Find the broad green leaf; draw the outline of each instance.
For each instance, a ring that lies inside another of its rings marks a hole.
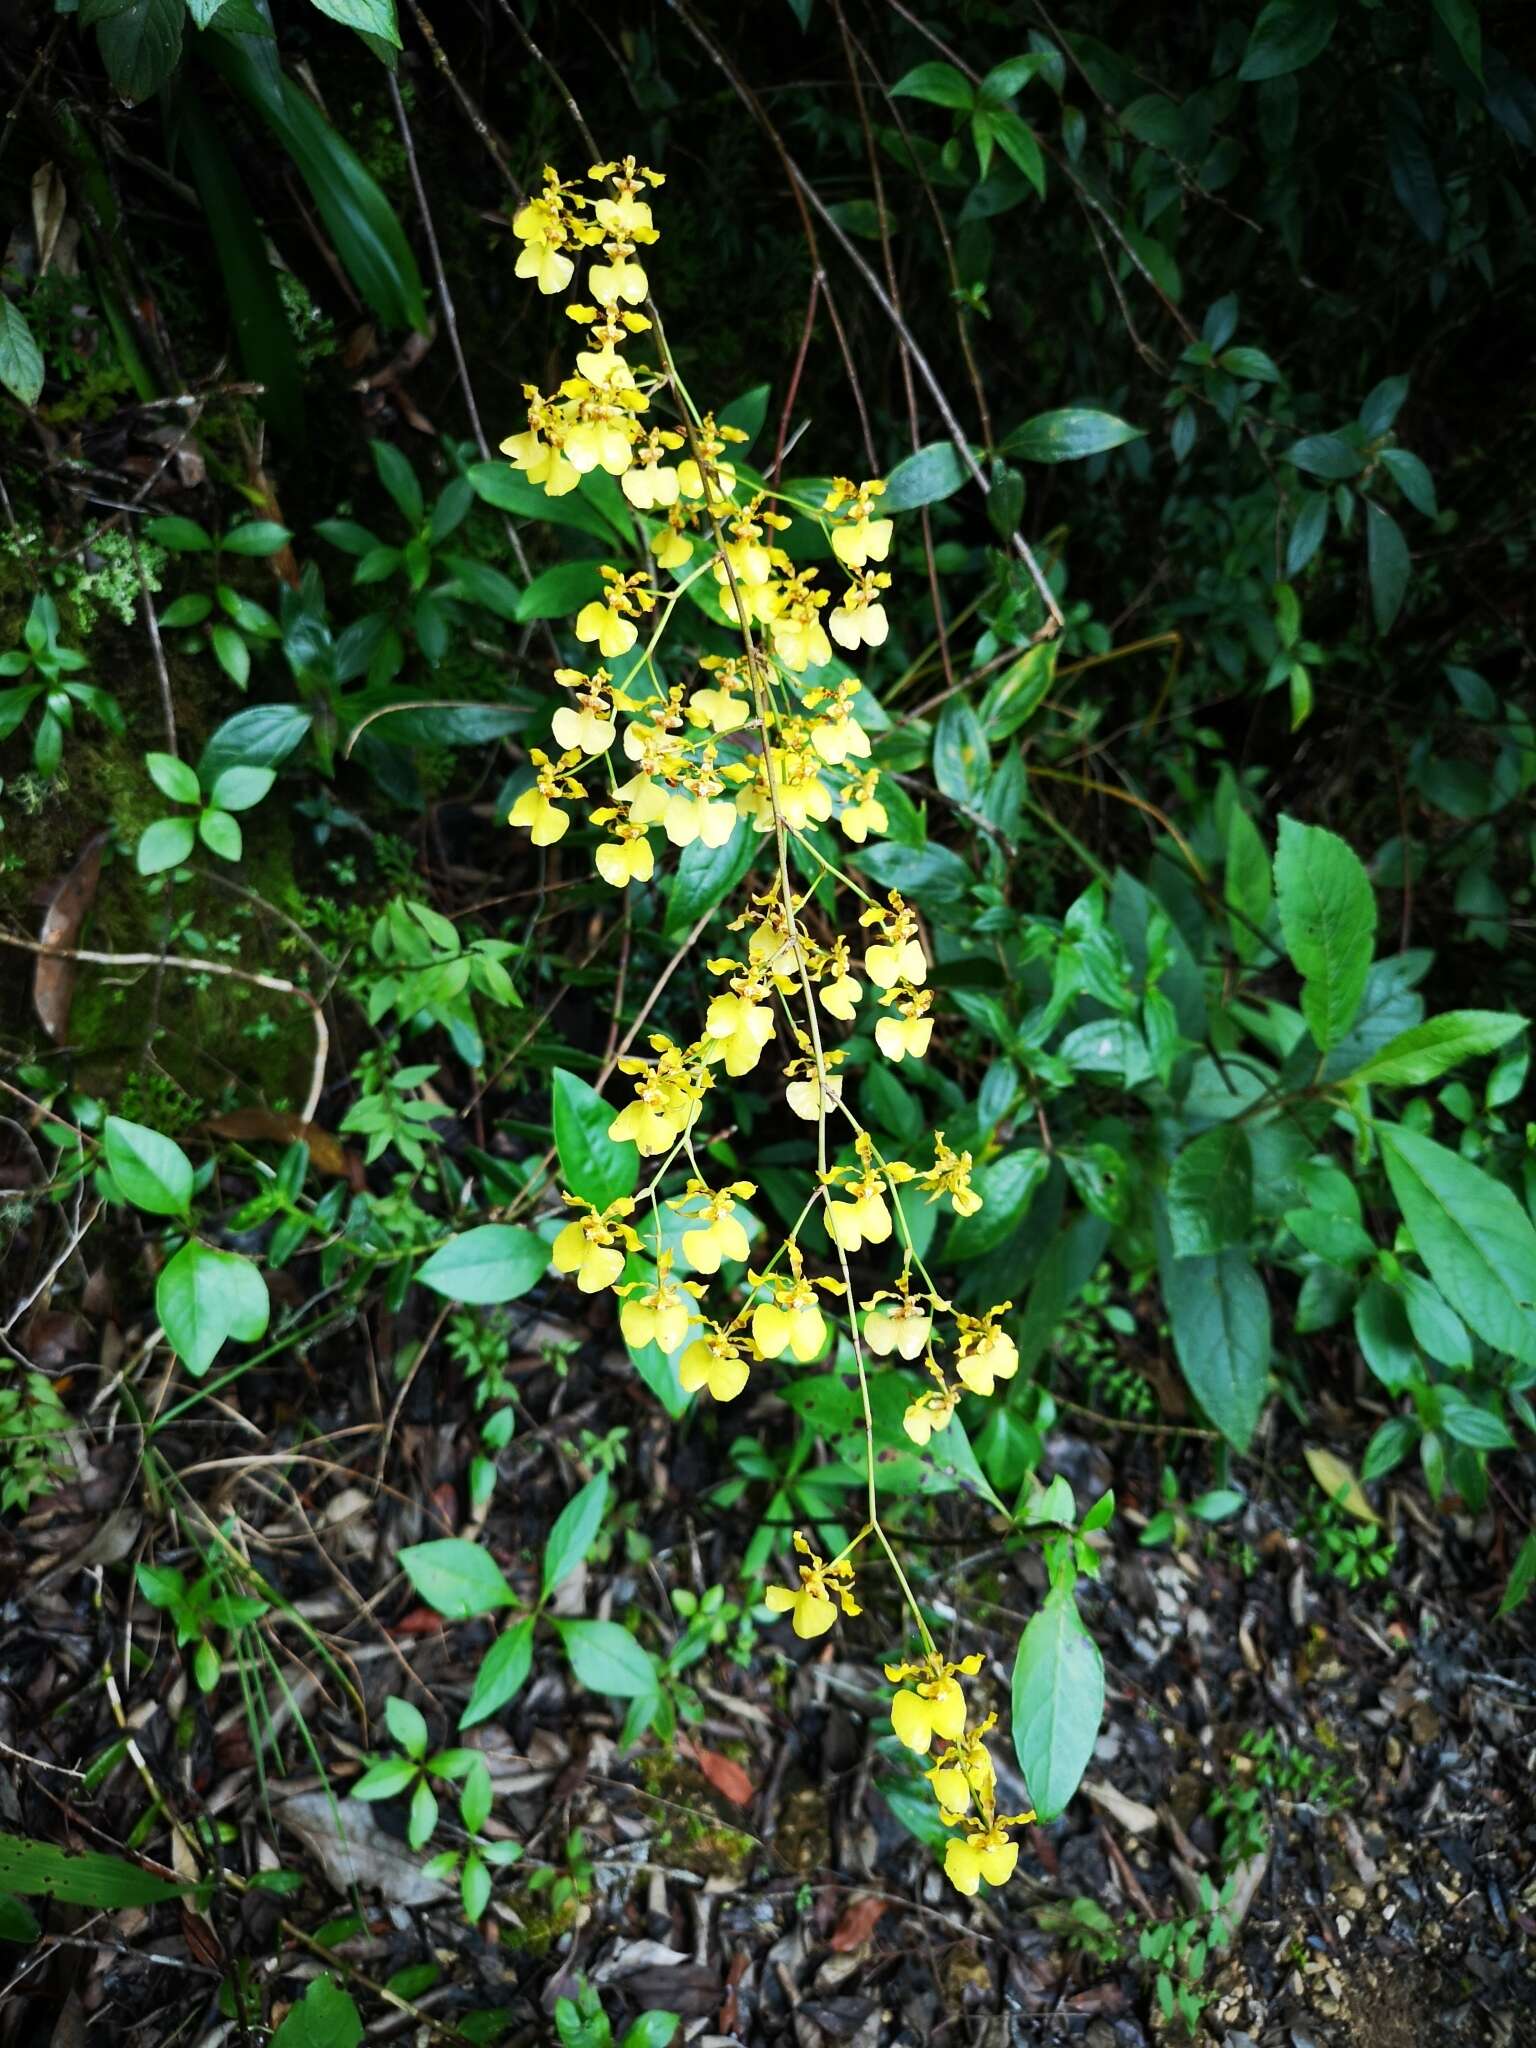
[[[1385,1422],[1373,1435],[1362,1461],[1362,1478],[1369,1483],[1385,1476],[1402,1463],[1412,1450],[1419,1437],[1417,1422],[1398,1417]]]
[[[1394,1394],[1408,1386],[1418,1370],[1418,1360],[1404,1302],[1400,1294],[1379,1277],[1369,1280],[1354,1303],[1354,1330],[1368,1367],[1381,1384]]]
[[[708,847],[701,838],[690,843],[678,856],[668,892],[662,937],[669,939],[682,936],[705,912],[729,898],[743,878],[762,842],[744,821],[737,825],[721,847]]]
[[[42,1930],[38,1919],[21,1900],[8,1894],[0,1893],[0,1940],[20,1944],[29,1944],[39,1938]]]
[[[578,1682],[593,1692],[620,1698],[641,1697],[657,1689],[656,1665],[628,1628],[612,1621],[556,1621],[572,1670]]]
[[[975,809],[985,790],[990,768],[987,735],[974,709],[964,695],[956,695],[944,707],[936,727],[932,758],[934,778],[941,791],[957,802]]]
[[[303,178],[320,213],[332,245],[357,288],[381,320],[389,326],[423,331],[427,317],[419,271],[401,223],[374,178],[309,97],[279,71],[269,71],[252,51],[249,38],[207,37],[202,52],[269,126]]]
[[[1458,1388],[1447,1386],[1439,1389],[1437,1397],[1441,1412],[1441,1424],[1446,1434],[1455,1442],[1480,1451],[1489,1451],[1515,1448],[1515,1438],[1501,1418],[1471,1399]]]
[[[311,4],[319,11],[345,26],[362,33],[382,38],[389,45],[398,48],[400,44],[394,0],[311,0]]]
[[[534,1233],[517,1225],[480,1225],[450,1239],[434,1251],[417,1271],[416,1279],[449,1300],[472,1305],[500,1304],[523,1296],[537,1283],[548,1267],[548,1249]]]
[[[46,1896],[65,1904],[88,1905],[109,1913],[126,1907],[146,1905],[182,1896],[193,1887],[144,1869],[124,1857],[90,1852],[75,1852],[8,1833],[0,1835],[0,1892],[21,1897]]]
[[[198,775],[203,787],[212,789],[224,769],[236,764],[276,768],[293,752],[311,728],[312,714],[292,704],[261,704],[239,712],[217,728],[204,749],[198,765]]]
[[[619,2043],[619,2048],[669,2048],[676,2036],[681,2023],[680,2015],[660,2010],[652,2010],[638,2017],[626,2030]]]
[[[541,1600],[547,1599],[557,1586],[586,1559],[599,1533],[609,1500],[609,1484],[605,1475],[598,1473],[565,1505],[550,1531],[545,1547],[542,1572]]]
[[[750,388],[724,406],[716,409],[716,417],[719,424],[730,426],[747,435],[747,442],[735,444],[738,457],[745,453],[762,428],[766,418],[768,403],[772,388],[768,383],[761,383]]]
[[[1266,1290],[1246,1253],[1232,1249],[1211,1257],[1177,1258],[1166,1225],[1158,1231],[1159,1270],[1176,1353],[1186,1381],[1214,1425],[1239,1452],[1247,1450],[1265,1399],[1271,1347],[1270,1311]]]
[[[993,742],[1009,737],[1030,719],[1051,688],[1060,642],[1054,639],[1034,645],[1003,671],[989,688],[981,708],[980,717],[984,731]]]
[[[1268,852],[1256,825],[1235,796],[1229,811],[1224,884],[1231,944],[1238,959],[1247,965],[1268,950],[1263,937],[1272,897],[1272,878]]]
[[[410,1702],[396,1695],[385,1700],[384,1711],[386,1725],[392,1738],[411,1760],[419,1760],[425,1757],[430,1737],[427,1724],[419,1709]]]
[[[1400,1125],[1376,1125],[1388,1178],[1417,1250],[1441,1293],[1473,1331],[1502,1354],[1536,1366],[1536,1229],[1510,1190],[1433,1140]]]
[[[1145,432],[1108,413],[1088,408],[1066,408],[1038,415],[1011,431],[1002,444],[1003,453],[1028,461],[1051,464],[1083,459],[1118,447],[1143,437]]]
[[[221,858],[233,862],[240,861],[243,849],[243,837],[238,821],[227,812],[216,809],[209,809],[202,812],[197,821],[198,836],[209,850]]]
[[[397,1560],[422,1601],[450,1619],[461,1621],[517,1604],[515,1594],[488,1551],[465,1538],[436,1539],[400,1550]]]
[[[1403,1304],[1414,1339],[1421,1349],[1439,1363],[1456,1370],[1469,1368],[1473,1361],[1472,1344],[1465,1325],[1433,1284],[1417,1273],[1404,1270],[1399,1280]]]
[[[156,1313],[173,1348],[194,1377],[206,1372],[228,1337],[252,1343],[265,1334],[270,1317],[270,1296],[260,1272],[251,1260],[239,1254],[218,1250],[192,1237],[161,1271],[155,1290]]]
[[[292,531],[276,522],[252,519],[231,527],[223,536],[220,545],[225,552],[244,557],[262,558],[275,554],[292,539]]]
[[[1330,500],[1325,492],[1304,492],[1288,539],[1285,566],[1287,577],[1295,577],[1312,560],[1325,536],[1330,515]]]
[[[634,1192],[639,1176],[639,1155],[633,1143],[613,1141],[607,1134],[616,1112],[587,1082],[559,1067],[552,1076],[553,1130],[559,1157],[562,1183],[567,1191],[601,1209]]]
[[[553,618],[572,618],[585,604],[601,595],[603,584],[597,560],[559,562],[534,579],[520,596],[517,608],[519,622]]]
[[[1369,879],[1358,857],[1343,839],[1323,828],[1302,825],[1282,815],[1275,866],[1275,881],[1282,932],[1290,959],[1303,978],[1301,1008],[1316,1045],[1325,1052],[1344,1038],[1357,1014],[1369,971],[1376,924],[1376,906]]]
[[[1366,499],[1367,541],[1367,562],[1373,614],[1377,630],[1384,634],[1390,630],[1402,606],[1411,574],[1411,561],[1406,541],[1395,519],[1374,501]]]
[[[102,62],[117,93],[132,104],[144,100],[164,84],[180,60],[186,0],[81,0],[78,16],[81,28],[95,27]]]
[[[1174,1253],[1180,1257],[1211,1255],[1246,1244],[1253,1226],[1253,1186],[1252,1155],[1246,1128],[1229,1121],[1195,1137],[1180,1151],[1171,1171],[1168,1192],[1169,1227]]]
[[[459,1720],[460,1730],[476,1725],[498,1712],[514,1698],[527,1680],[532,1664],[534,1620],[528,1617],[516,1623],[499,1636],[482,1661],[468,1702]]]
[[[1383,1087],[1420,1087],[1469,1059],[1495,1051],[1525,1027],[1526,1020],[1517,1014],[1482,1011],[1453,1011],[1430,1019],[1394,1037],[1346,1079]]]
[[[240,812],[251,808],[262,800],[270,790],[275,779],[274,771],[269,768],[238,764],[222,770],[208,795],[211,804],[227,812]]]
[[[1104,1679],[1101,1653],[1081,1622],[1070,1588],[1056,1588],[1027,1625],[1019,1646],[1012,1678],[1012,1726],[1015,1750],[1031,1801],[1042,1823],[1058,1818],[1076,1792],[1097,1741],[1103,1713]]]
[[[957,1262],[979,1258],[1003,1242],[1024,1219],[1037,1188],[1046,1180],[1050,1170],[1050,1156],[1039,1148],[1016,1151],[977,1167],[972,1178],[973,1190],[982,1197],[983,1208],[969,1216],[955,1218],[945,1250],[946,1261]]]
[[[44,369],[42,357],[25,317],[11,301],[0,293],[0,385],[27,408],[35,405],[43,389]]]
[[[1481,27],[1476,0],[1431,0],[1434,8],[1467,68],[1481,83],[1483,74]]]
[[[152,822],[141,835],[135,852],[135,866],[141,875],[150,876],[177,865],[189,857],[195,844],[195,823],[190,817],[169,817]]]
[[[949,848],[935,843],[912,847],[890,842],[876,842],[854,849],[851,858],[872,875],[882,889],[899,889],[906,897],[927,907],[959,903],[968,895],[973,877],[965,861]]]
[[[351,1995],[330,1977],[314,1977],[306,1987],[302,2000],[291,2008],[271,2039],[270,2048],[358,2048],[364,2033],[362,2021]]]
[[[975,91],[970,81],[957,69],[948,63],[933,61],[920,64],[907,72],[889,88],[892,96],[914,97],[953,109],[969,109],[975,100]]]
[[[171,801],[184,804],[195,804],[200,801],[201,793],[197,777],[193,769],[176,756],[160,752],[149,752],[144,755],[145,766],[156,787]]]
[[[1516,1610],[1528,1596],[1536,1582],[1536,1529],[1527,1533],[1518,1552],[1495,1617],[1502,1618]]]
[[[583,489],[552,497],[504,460],[471,464],[465,474],[478,497],[490,505],[521,518],[563,525],[582,531],[610,546],[617,540],[628,542],[631,536],[621,527],[618,531]]]
[[[103,1148],[108,1169],[118,1189],[132,1205],[150,1214],[180,1217],[187,1213],[193,1186],[193,1168],[182,1148],[171,1139],[147,1127],[110,1115],[103,1126]]]
[[[1289,75],[1315,60],[1327,46],[1335,26],[1337,13],[1336,0],[1267,0],[1251,31],[1238,73],[1240,82],[1257,83]]]
[[[1285,453],[1287,459],[1305,472],[1332,481],[1340,481],[1358,476],[1364,467],[1364,459],[1360,451],[1340,435],[1331,433],[1306,436],[1296,441]]]
[[[1424,516],[1433,519],[1439,513],[1432,475],[1421,459],[1407,450],[1390,448],[1381,451],[1380,460],[1412,506]]]
[[[972,474],[953,441],[926,444],[897,464],[890,473],[879,507],[882,514],[893,514],[911,510],[949,497],[961,488]]]

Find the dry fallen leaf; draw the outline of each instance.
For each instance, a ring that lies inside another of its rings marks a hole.
[[[46,274],[53,259],[66,212],[66,190],[63,180],[53,162],[46,162],[34,173],[31,183],[31,199],[34,236],[37,248],[37,273],[40,278]]]
[[[1330,1501],[1336,1500],[1350,1514],[1363,1521],[1378,1525],[1379,1518],[1367,1499],[1351,1466],[1326,1449],[1308,1445],[1303,1453],[1315,1481]]]
[[[338,1838],[336,1808],[327,1793],[297,1793],[274,1807],[276,1820],[302,1840],[335,1890],[346,1893],[354,1884],[379,1894],[390,1905],[409,1907],[436,1904],[448,1896],[447,1886],[425,1875],[421,1866],[402,1841],[386,1833],[370,1807],[352,1800],[341,1809],[347,1838]]]
[[[1150,1832],[1158,1825],[1158,1815],[1154,1809],[1124,1794],[1107,1781],[1085,1781],[1082,1788],[1086,1797],[1134,1836]]]
[[[846,1954],[862,1947],[869,1939],[875,1926],[888,1908],[888,1900],[866,1895],[855,1898],[846,1908],[830,1938],[830,1946],[833,1951]]]
[[[719,1753],[696,1744],[685,1736],[680,1738],[679,1746],[697,1765],[711,1786],[726,1799],[740,1808],[749,1805],[756,1796],[756,1789],[749,1775],[741,1765]]]
[[[208,1120],[203,1127],[209,1134],[242,1142],[271,1142],[287,1144],[301,1141],[308,1145],[312,1164],[322,1174],[348,1179],[357,1191],[362,1191],[362,1169],[359,1157],[323,1127],[303,1121],[297,1115],[274,1111],[261,1107],[247,1107]]]
[[[55,890],[42,923],[38,938],[44,947],[77,948],[81,929],[95,897],[108,830],[102,829],[93,835],[74,866]],[[33,997],[35,1010],[46,1032],[55,1043],[63,1042],[67,1034],[76,969],[74,960],[39,955],[34,972]]]

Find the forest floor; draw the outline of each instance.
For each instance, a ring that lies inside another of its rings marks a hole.
[[[161,1493],[146,1485],[134,1417],[166,1410],[170,1386],[112,1384],[74,1436],[75,1477],[4,1537],[5,1629],[0,1661],[0,1826],[74,1848],[167,1850],[148,1787],[193,1838],[220,1827],[232,1867],[286,1872],[285,1896],[219,1891],[206,1914],[176,1903],[109,1913],[51,1905],[42,1944],[15,1954],[0,2024],[5,2046],[260,2040],[220,2015],[219,1984],[239,1962],[276,2012],[324,1965],[409,1990],[416,2021],[360,1995],[373,2038],[425,2040],[472,2010],[500,2008],[510,2042],[548,2041],[554,2000],[586,1976],[615,2017],[668,2008],[691,2043],[900,2044],[1067,2041],[1108,2048],[1189,2037],[1164,2019],[1142,1933],[1168,1925],[1207,2038],[1234,2048],[1517,2048],[1536,2041],[1536,1653],[1529,1615],[1491,1619],[1512,1538],[1501,1503],[1479,1521],[1429,1510],[1415,1484],[1389,1487],[1390,1568],[1350,1589],[1295,1527],[1301,1443],[1283,1414],[1262,1442],[1242,1520],[1140,1547],[1168,1443],[1150,1429],[1053,1434],[1046,1461],[1086,1498],[1113,1484],[1120,1504],[1088,1611],[1109,1672],[1107,1717],[1084,1791],[1055,1825],[1030,1828],[1014,1882],[973,1902],[959,1898],[894,1810],[916,1778],[892,1752],[880,1665],[900,1636],[895,1604],[868,1573],[866,1615],[813,1645],[748,1621],[686,1674],[701,1714],[671,1742],[620,1750],[617,1707],[574,1686],[550,1636],[513,1706],[464,1738],[486,1752],[498,1798],[488,1831],[524,1844],[477,1928],[404,1843],[404,1803],[347,1800],[388,1694],[409,1692],[449,1743],[490,1631],[422,1609],[392,1561],[402,1543],[477,1533],[531,1601],[539,1540],[592,1459],[595,1428],[626,1428],[607,1551],[560,1587],[556,1612],[626,1618],[662,1653],[680,1633],[671,1592],[704,1593],[750,1538],[755,1500],[711,1506],[726,1443],[692,1417],[670,1427],[615,1351],[563,1323],[553,1298],[521,1329],[520,1422],[482,1527],[465,1526],[463,1394],[447,1361],[429,1360],[394,1417],[351,1333],[241,1382],[158,1437],[185,1533],[222,1527],[292,1610],[255,1623],[267,1651],[201,1697],[158,1612],[131,1592],[136,1561],[186,1561]],[[932,1611],[963,1610],[989,1653],[978,1687],[1004,1715],[1014,1643],[1040,1593],[1038,1560],[959,1495],[910,1523]],[[30,1333],[31,1348],[133,1356],[106,1307],[93,1330],[68,1317]],[[295,1616],[318,1634],[335,1665],[307,1653]],[[1206,1879],[1237,1926],[1223,1944]],[[1023,1786],[1005,1774],[1000,1806],[1022,1806]],[[279,1930],[280,1918],[322,1944],[309,1952]],[[368,1706],[366,1729],[336,1670]]]

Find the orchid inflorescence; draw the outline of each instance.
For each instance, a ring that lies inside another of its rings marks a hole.
[[[554,1240],[553,1263],[587,1293],[616,1293],[625,1341],[676,1356],[682,1388],[731,1402],[765,1361],[818,1359],[830,1340],[824,1304],[855,1301],[849,1256],[896,1240],[904,1252],[894,1287],[874,1289],[849,1323],[867,1425],[867,1523],[839,1555],[825,1562],[796,1531],[800,1585],[768,1587],[765,1602],[809,1640],[856,1614],[854,1553],[873,1535],[887,1555],[923,1646],[920,1662],[892,1664],[894,1734],[910,1751],[935,1757],[925,1774],[950,1837],[944,1867],[960,1892],[1007,1880],[1019,1853],[1008,1832],[1033,1816],[1000,1816],[986,1737],[996,1717],[972,1720],[960,1679],[978,1674],[982,1658],[943,1659],[879,1518],[865,1355],[921,1365],[931,1383],[904,1411],[905,1434],[920,1448],[949,1425],[962,1392],[986,1396],[1019,1369],[1001,1304],[978,1316],[956,1313],[933,1285],[906,1226],[904,1187],[965,1217],[981,1208],[968,1154],[935,1133],[931,1164],[883,1157],[844,1099],[841,1049],[827,1044],[828,1021],[850,1025],[872,991],[875,1046],[893,1064],[928,1055],[935,1025],[919,916],[894,889],[880,902],[829,862],[806,834],[833,819],[856,845],[888,829],[855,677],[833,670],[833,652],[883,644],[893,522],[879,511],[883,483],[835,478],[818,504],[806,504],[748,474],[729,452],[748,437],[694,405],[668,354],[641,253],[659,240],[649,196],[664,178],[627,158],[589,171],[590,191],[546,169],[542,191],[516,213],[517,272],[551,295],[569,292],[586,257],[585,298],[564,309],[587,332],[572,374],[549,396],[526,384],[527,427],[501,443],[512,464],[553,498],[598,469],[617,479],[654,565],[639,572],[602,564],[602,591],[579,609],[572,630],[599,658],[590,671],[559,666],[553,680],[570,697],[552,716],[555,755],[532,748],[533,781],[509,814],[542,847],[560,840],[578,803],[605,835],[594,856],[601,879],[620,890],[654,875],[653,833],[676,847],[721,847],[742,825],[774,842],[777,872],[735,917],[736,951],[706,963],[718,986],[693,1044],[651,1033],[647,1053],[618,1060],[632,1098],[616,1111],[608,1135],[659,1163],[648,1187],[601,1208],[565,1194],[573,1215]],[[817,1127],[818,1174],[800,1219],[760,1270],[748,1265],[751,1181],[712,1185],[695,1156],[692,1134],[719,1072],[748,1075],[778,1046],[789,1111]],[[680,596],[704,577],[720,615],[740,633],[740,652],[701,657],[692,686],[662,683],[652,657]],[[854,934],[812,933],[786,859],[789,840],[864,902]],[[797,568],[779,540],[797,515],[819,522],[846,582],[837,603],[812,566]],[[839,1272],[810,1274],[799,1231],[819,1202]],[[675,1250],[662,1248],[658,1188],[682,1155],[688,1179],[667,1204],[687,1225]],[[655,1217],[654,1274],[627,1278],[643,1240],[631,1219],[647,1201]],[[851,1128],[851,1159],[829,1159],[829,1119]],[[708,1308],[709,1287],[727,1264],[748,1270]],[[654,334],[659,366],[630,360],[624,350]]]

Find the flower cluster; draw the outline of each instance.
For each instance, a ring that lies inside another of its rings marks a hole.
[[[894,1065],[928,1056],[934,1030],[928,956],[917,911],[894,889],[878,900],[828,861],[812,834],[832,821],[857,846],[889,825],[858,682],[833,654],[884,644],[894,522],[879,511],[883,484],[837,477],[814,506],[772,490],[731,453],[746,437],[693,404],[671,364],[642,255],[658,240],[649,195],[663,179],[629,159],[593,167],[585,188],[546,171],[543,190],[517,212],[518,271],[547,293],[582,292],[565,310],[586,331],[571,374],[551,394],[527,385],[527,427],[501,444],[516,469],[554,498],[597,470],[617,479],[633,516],[639,568],[603,564],[570,629],[594,665],[554,669],[553,753],[530,748],[533,779],[510,813],[540,847],[557,843],[580,804],[599,833],[595,870],[616,890],[653,879],[656,845],[722,847],[738,832],[761,836],[774,870],[728,925],[735,944],[704,964],[714,986],[690,1043],[656,1032],[616,1065],[624,1086],[607,1134],[655,1165],[648,1186],[601,1209],[566,1194],[572,1214],[553,1242],[553,1263],[586,1293],[612,1292],[626,1342],[674,1357],[683,1390],[731,1403],[765,1364],[789,1371],[826,1355],[841,1311],[861,1385],[870,1360],[927,1376],[902,1421],[916,1447],[947,1427],[963,1394],[988,1395],[1018,1370],[1018,1352],[1000,1324],[1008,1305],[959,1314],[936,1291],[915,1246],[902,1201],[946,1202],[958,1218],[980,1209],[970,1157],[935,1132],[931,1164],[884,1157],[844,1100],[843,1063],[870,1042]],[[984,1740],[991,1721],[971,1726],[961,1682],[981,1661],[942,1662],[899,1566],[895,1567],[926,1650],[922,1664],[897,1666],[896,1734],[920,1755],[941,1744],[926,1775],[953,1836],[945,1868],[961,1892],[1006,1879],[1016,1859]],[[818,1170],[800,1218],[767,1257],[754,1250],[753,1182],[710,1179],[694,1144],[712,1089],[776,1066],[789,1112],[816,1127]],[[797,1531],[798,1584],[769,1586],[765,1604],[808,1640],[857,1614],[854,1553],[873,1534],[896,1561],[875,1512],[876,1446],[867,1430],[871,1521],[828,1561]],[[686,682],[663,681],[653,655],[685,590],[740,637],[739,650],[698,656]],[[852,933],[834,928],[822,888],[795,884],[786,851],[798,839],[808,872],[858,893],[863,905]],[[797,519],[817,522],[845,582],[839,595],[784,545]],[[857,1303],[850,1261],[894,1243],[904,1252],[898,1278]],[[836,1271],[810,1271],[801,1232],[819,1211]],[[674,1168],[685,1178],[663,1227],[660,1187]],[[833,1025],[864,1031],[852,1047],[829,1042]],[[644,336],[654,336],[660,366],[639,359]],[[654,1228],[643,1235],[633,1219],[648,1206]]]

